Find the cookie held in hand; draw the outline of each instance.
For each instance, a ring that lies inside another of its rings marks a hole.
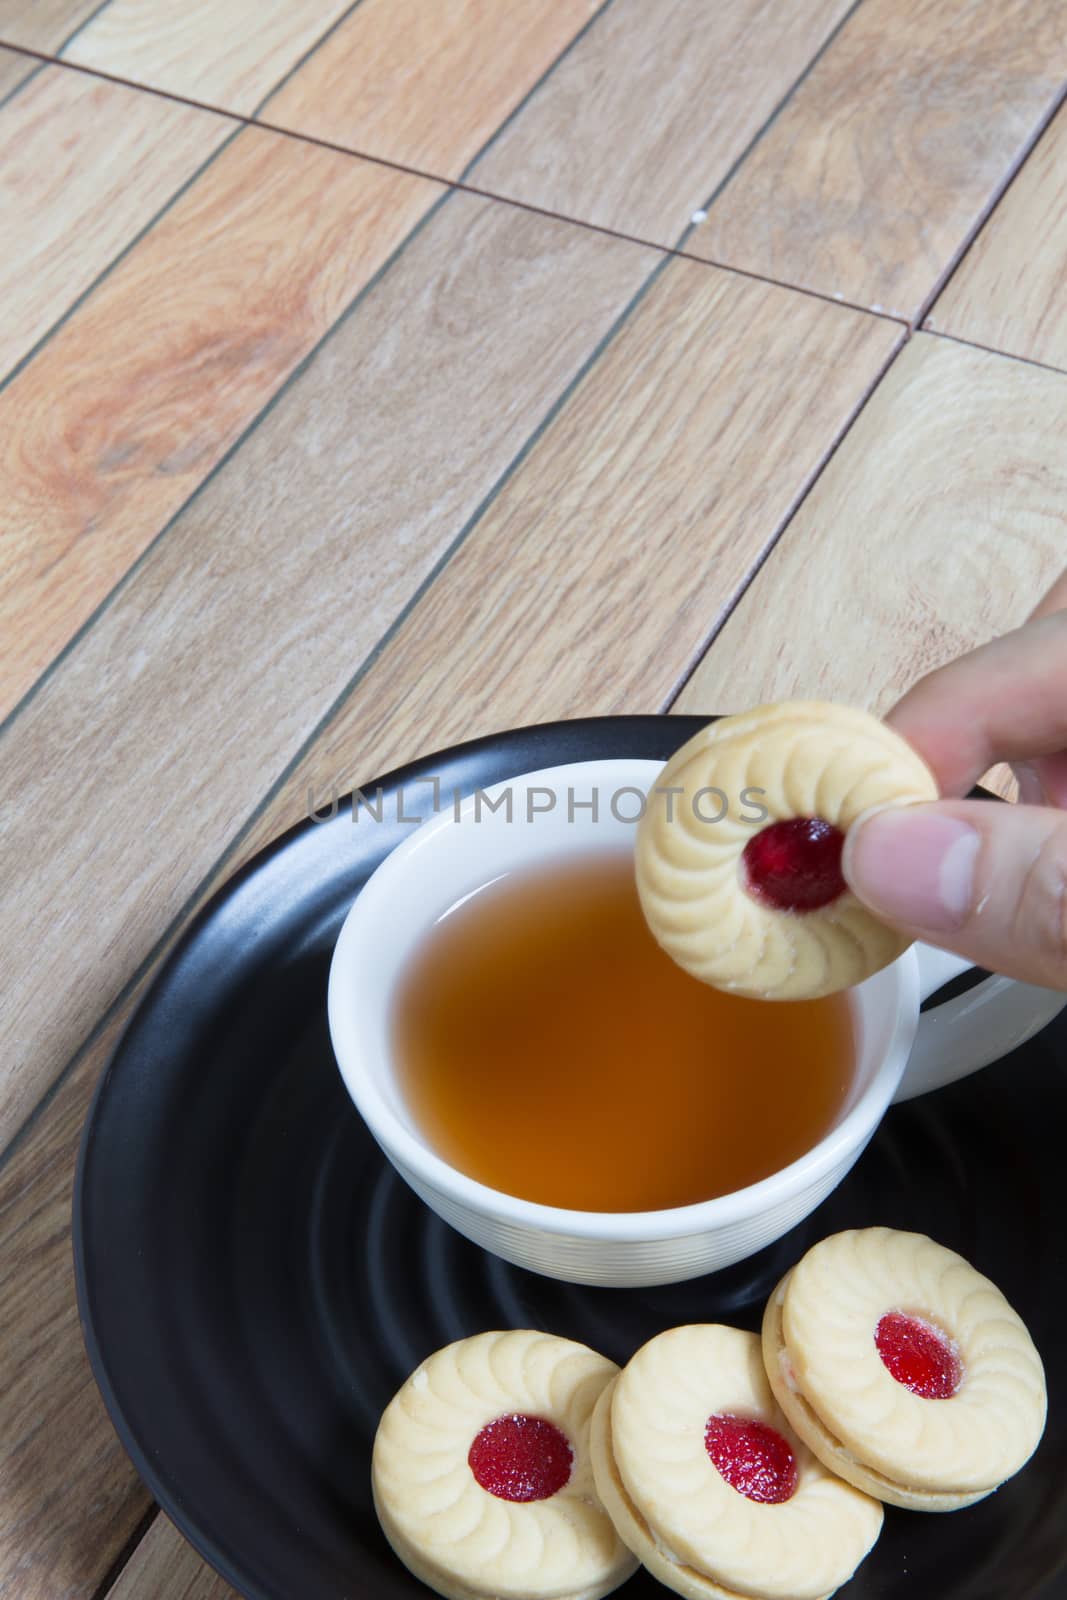
[[[821,1600],[847,1581],[877,1539],[883,1521],[880,1504],[828,1473],[795,1436],[775,1403],[763,1367],[758,1336],[724,1326],[700,1325],[672,1329],[647,1342],[598,1400],[589,1442],[597,1491],[623,1538],[658,1580],[681,1595],[706,1600]]]
[[[997,1287],[955,1253],[918,1234],[873,1227],[836,1234],[813,1247],[785,1277],[768,1304],[763,1325],[764,1361],[775,1397],[796,1432],[829,1469],[882,1501],[917,1510],[952,1511],[984,1498],[1024,1465],[1040,1441],[1047,1413],[1043,1365],[1026,1328]]]
[[[582,1344],[535,1331],[514,1330],[481,1334],[453,1343],[429,1357],[408,1379],[384,1411],[374,1443],[371,1471],[374,1503],[383,1531],[394,1551],[414,1575],[449,1600],[532,1600],[598,1600],[622,1583],[637,1566],[596,1497],[588,1449],[589,1424],[595,1402],[620,1369]]]
[[[825,702],[775,703],[717,721],[696,734],[668,762],[649,798],[635,841],[637,886],[645,917],[656,940],[679,965],[710,985],[760,999],[816,998],[860,982],[902,954],[909,941],[876,919],[849,890],[840,870],[846,830],[867,810],[938,799],[936,780],[917,753],[895,732],[867,713]]]

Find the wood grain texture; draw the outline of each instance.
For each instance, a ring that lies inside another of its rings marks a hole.
[[[681,694],[674,709],[690,712],[732,710],[779,697],[832,697],[882,713],[920,676],[987,639],[1020,624],[1064,565],[1062,507],[1067,499],[1067,465],[1061,443],[1067,430],[1067,377],[920,333],[898,358]]]
[[[699,255],[911,319],[918,312],[1052,108],[1067,70],[1067,29],[1061,0],[864,0],[716,202],[686,248]]]
[[[0,109],[0,261],[0,302],[6,310],[0,328],[0,378],[24,355],[232,132],[232,125],[216,116],[59,68],[45,68]]]
[[[151,1503],[114,1432],[89,1369],[76,1308],[70,1236],[70,1194],[81,1129],[96,1081],[130,1011],[126,1006],[88,1050],[0,1172],[0,1348],[3,1352],[4,1381],[0,1386],[0,1434],[4,1441],[4,1465],[0,1480],[0,1594],[20,1600],[90,1600]]]
[[[0,48],[0,101],[4,100],[39,69],[39,63],[35,58],[19,54],[17,51]]]
[[[6,487],[0,507],[0,537],[6,552],[0,580],[0,718],[6,715],[294,369],[442,191],[429,182],[251,128],[238,136],[0,395],[0,472]]]
[[[54,52],[99,8],[100,0],[0,0],[0,37],[7,42],[48,53]]]
[[[0,1086],[0,1137],[9,1137],[164,930],[230,839],[468,520],[657,262],[652,251],[459,194],[445,203],[251,435],[148,553],[136,573],[0,735],[0,809],[8,812],[0,889],[7,934],[0,1027],[7,1070]]]
[[[935,305],[926,325],[997,349],[1067,370],[1067,108],[1060,111],[1023,167]]]
[[[69,41],[61,54],[64,59],[235,112],[249,114],[351,4],[351,0],[183,0],[179,6],[168,0],[112,0]]]
[[[434,0],[364,0],[262,109],[264,120],[445,177],[456,178],[517,104],[593,14],[599,0],[503,0]]]
[[[202,1560],[167,1518],[161,1514],[141,1542],[117,1581],[107,1592],[107,1600],[190,1600],[240,1600],[240,1596]]]
[[[614,0],[475,166],[468,180],[483,188],[586,221],[673,246],[691,220],[847,10],[848,0],[810,0],[784,6],[773,0],[675,0],[669,5],[649,5],[646,0]]]
[[[596,713],[655,711],[664,705],[891,352],[898,333],[887,323],[677,261],[670,265],[470,536],[339,709],[243,843],[242,856],[318,805],[397,764],[459,740],[526,723]]]

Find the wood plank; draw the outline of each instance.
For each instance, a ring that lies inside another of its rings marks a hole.
[[[202,1560],[167,1518],[160,1514],[115,1583],[107,1592],[107,1600],[144,1600],[148,1595],[154,1600],[240,1600],[240,1596]]]
[[[691,712],[739,709],[762,701],[790,696],[835,698],[882,713],[921,675],[980,643],[1021,623],[1063,566],[1062,506],[1067,495],[1067,465],[1062,446],[1067,423],[1067,377],[920,333],[898,358],[681,694],[674,709]]]
[[[0,718],[6,715],[329,327],[441,192],[433,183],[251,128],[231,143],[0,396],[0,473],[6,484],[0,523],[6,555],[0,582],[0,636],[6,640],[0,671]]]
[[[430,8],[421,0],[364,0],[261,111],[265,121],[446,177],[456,177],[593,14],[600,0],[500,0],[488,7],[473,0],[439,0]]]
[[[0,47],[0,102],[13,94],[18,87],[39,68],[39,62],[33,57],[22,55],[15,51]]]
[[[669,6],[648,5],[647,0],[614,0],[473,169],[470,183],[572,217],[673,246],[708,197],[848,9],[848,0],[811,0],[784,6],[771,0],[673,0]]]
[[[41,1117],[29,1129],[0,1174],[0,1347],[4,1352],[4,1382],[0,1387],[0,1432],[5,1440],[3,1487],[0,1493],[0,1593],[24,1600],[90,1600],[151,1504],[114,1432],[89,1369],[76,1308],[70,1235],[70,1192],[81,1129],[98,1076],[129,1014],[126,1006],[83,1057]]]
[[[0,38],[9,43],[53,54],[99,7],[101,0],[31,0],[0,0]]]
[[[184,0],[180,7],[165,0],[112,0],[64,47],[61,58],[230,111],[249,115],[350,5],[352,0]]]
[[[665,703],[875,378],[899,336],[892,325],[803,297],[677,261],[663,275],[465,543],[356,686],[242,843],[241,858],[321,802],[419,754],[506,726],[593,713],[655,711]]]
[[[701,256],[912,319],[943,275],[1052,108],[1067,72],[1067,30],[1061,0],[864,0],[716,203],[686,248]]]
[[[247,440],[148,553],[135,574],[0,735],[0,809],[8,812],[0,893],[7,932],[0,1028],[7,1071],[0,1089],[0,1141],[8,1139],[213,864],[219,853],[476,510],[657,262],[654,252],[463,194],[451,196]]]
[[[216,116],[62,69],[47,68],[30,81],[0,110],[0,235],[6,243],[0,258],[0,300],[6,312],[0,327],[0,379],[33,346],[231,133],[232,125]]]
[[[1067,369],[1067,107],[1059,112],[935,305],[926,327],[942,330],[999,350]]]

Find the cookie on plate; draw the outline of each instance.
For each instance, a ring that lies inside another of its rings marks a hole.
[[[798,1435],[827,1467],[870,1495],[915,1510],[949,1511],[984,1498],[1025,1464],[1041,1439],[1047,1414],[1043,1365],[1025,1326],[996,1286],[956,1254],[925,1236],[881,1227],[839,1233],[814,1246],[783,1280],[767,1306],[763,1328],[764,1360],[775,1397]]]
[[[450,1600],[554,1600],[596,1600],[621,1584],[637,1566],[596,1497],[588,1448],[590,1418],[598,1397],[620,1369],[582,1344],[534,1331],[487,1332],[453,1343],[429,1357],[407,1380],[384,1411],[374,1442],[372,1465],[374,1503],[383,1531],[394,1551],[416,1577]]]
[[[642,908],[655,939],[680,966],[710,985],[752,997],[771,999],[815,998],[856,984],[898,957],[909,942],[875,918],[849,890],[839,868],[846,831],[864,811],[937,799],[937,783],[921,758],[900,736],[870,714],[825,702],[774,703],[719,720],[696,734],[668,762],[651,793],[636,836],[636,877]]]
[[[716,1324],[673,1328],[644,1345],[597,1402],[590,1442],[596,1490],[622,1537],[657,1579],[680,1594],[703,1600],[821,1600],[849,1579],[878,1537],[883,1520],[880,1504],[828,1473],[794,1433],[774,1401],[763,1367],[758,1336]]]

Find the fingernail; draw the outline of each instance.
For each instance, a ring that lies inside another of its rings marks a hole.
[[[879,812],[849,831],[842,865],[846,878],[856,893],[872,910],[892,921],[934,931],[946,931],[960,927],[972,904],[975,863],[980,841],[978,832],[965,822],[934,812],[901,808]]]

